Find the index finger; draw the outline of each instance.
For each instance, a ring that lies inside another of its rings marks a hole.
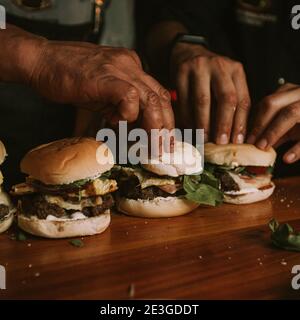
[[[237,69],[233,75],[233,82],[235,86],[236,90],[237,98],[237,109],[234,118],[233,126],[232,139],[233,143],[243,143],[244,141],[247,129],[247,122],[250,109],[251,101],[249,91],[245,74],[242,66],[238,65]]]
[[[230,138],[234,114],[236,110],[237,104],[236,90],[231,77],[225,73],[219,73],[213,80],[213,87],[215,94],[217,102],[217,111],[216,142],[218,144],[227,144]]]
[[[285,135],[291,128],[293,128],[300,118],[300,103],[294,104],[286,108],[282,109],[267,128],[263,133],[260,139],[256,144],[258,148],[263,149],[267,149],[271,147],[277,143],[279,139]]]
[[[169,130],[174,129],[175,125],[175,120],[173,110],[171,104],[171,98],[169,93],[160,83],[150,76],[143,72],[139,75],[142,81],[151,89],[156,93],[159,98],[162,111],[163,127],[169,129]]]

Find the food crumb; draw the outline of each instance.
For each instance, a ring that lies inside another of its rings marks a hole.
[[[262,266],[264,264],[261,262],[258,264]]]
[[[289,208],[290,206],[290,204],[286,204],[288,205],[285,207]]]
[[[231,260],[233,258],[229,257],[228,256],[228,260]]]
[[[132,285],[131,283],[128,290],[128,294],[130,298],[134,298],[135,294],[135,286],[133,282]]]
[[[200,259],[202,259],[202,256],[200,255],[197,257]]]
[[[32,264],[29,264],[28,267],[31,268],[32,268]]]
[[[146,224],[148,224],[148,221],[143,222]]]
[[[40,273],[38,271],[36,274],[35,272],[35,277],[39,277],[40,275]]]
[[[31,243],[28,243],[27,246],[30,247],[31,247]]]
[[[285,261],[281,261],[281,265],[282,265],[286,266],[287,264],[287,262]]]

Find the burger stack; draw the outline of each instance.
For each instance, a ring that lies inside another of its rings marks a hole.
[[[0,170],[0,233],[5,232],[11,225],[13,221],[14,215],[14,211],[15,211],[13,206],[8,195],[4,192],[2,187],[3,181],[3,176]],[[6,150],[2,142],[0,140],[0,165],[3,163],[7,155]]]

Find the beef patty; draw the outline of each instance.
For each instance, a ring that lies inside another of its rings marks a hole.
[[[32,195],[30,196],[26,196],[22,197],[19,203],[19,210],[26,216],[31,216],[35,215],[40,219],[46,219],[48,215],[52,215],[56,217],[69,216],[75,212],[78,212],[78,210],[67,210],[61,207],[56,204],[52,204],[46,201],[43,195]],[[114,204],[113,198],[111,194],[106,195],[102,196],[103,202],[101,205],[86,207],[79,211],[88,217],[92,217],[97,216],[105,212],[106,210],[111,208]]]
[[[225,171],[220,171],[222,172],[216,172],[215,175],[220,181],[221,186],[221,190],[224,192],[229,191],[238,191],[240,190],[239,186],[230,175],[229,173]]]
[[[3,204],[0,204],[0,220],[7,216],[9,213],[9,207]]]
[[[138,178],[135,176],[133,176],[128,179],[120,180],[118,182],[119,189],[118,190],[119,195],[126,198],[135,200],[139,199],[146,200],[152,200],[158,197],[165,197],[175,196],[173,197],[179,196],[183,194],[183,190],[181,190],[173,194],[168,193],[162,190],[156,186],[152,186],[142,189],[141,188]]]

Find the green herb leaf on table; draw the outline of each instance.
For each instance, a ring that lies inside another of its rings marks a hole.
[[[26,241],[27,240],[27,236],[23,232],[19,231],[17,234],[17,240],[20,241]]]
[[[73,239],[68,242],[73,246],[78,247],[80,248],[84,246],[84,244],[82,240],[78,239]]]
[[[272,232],[271,236],[271,240],[274,245],[280,248],[290,251],[299,251],[300,253],[300,232],[298,232],[294,231],[293,227],[286,223],[284,224],[279,224],[279,223],[276,219],[272,219],[269,223],[269,228],[270,228]]]

